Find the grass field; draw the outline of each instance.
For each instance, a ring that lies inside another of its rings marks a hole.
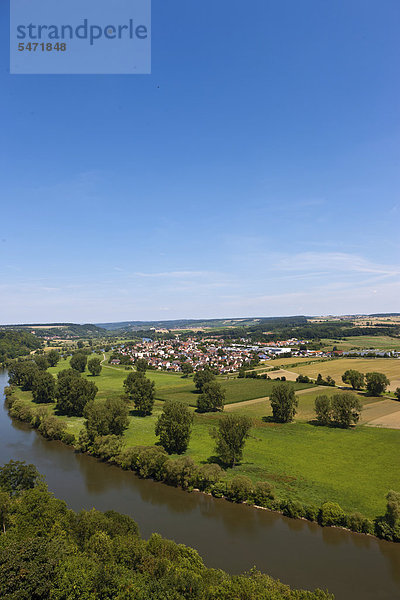
[[[319,364],[305,365],[300,365],[294,368],[296,372],[316,378],[320,372],[323,377],[330,375],[335,380],[337,385],[342,385],[341,377],[346,370],[353,369],[365,373],[375,371],[385,373],[391,382],[389,389],[394,390],[400,386],[400,359],[350,359],[344,358],[331,361],[323,362]]]
[[[268,418],[271,414],[269,400],[263,400],[251,402],[251,398],[268,395],[270,382],[264,380],[236,379],[222,382],[228,391],[227,395],[235,405],[229,407],[230,412],[249,415],[254,423],[250,437],[247,441],[242,464],[225,472],[228,479],[237,474],[247,475],[254,481],[260,480],[272,482],[279,497],[286,497],[318,505],[327,500],[337,501],[347,512],[358,511],[367,516],[373,517],[384,512],[386,492],[390,489],[400,490],[400,460],[395,449],[400,447],[400,430],[361,426],[348,430],[334,429],[315,426],[309,422],[314,418],[314,402],[318,394],[332,394],[338,390],[330,388],[299,389],[298,393],[299,407],[295,423],[283,425],[271,423]],[[218,424],[219,414],[196,414],[193,408],[194,424],[187,454],[198,463],[203,463],[214,457],[214,441],[209,433]],[[129,427],[124,436],[124,445],[153,445],[157,440],[154,431],[156,421],[162,410],[163,402],[156,399],[153,414],[148,417],[139,417],[131,414]],[[156,382],[158,394],[164,397],[197,397],[190,391],[194,383],[177,375],[155,372],[148,372]],[[104,367],[100,377],[93,378],[99,389],[98,398],[123,395],[123,381],[127,374],[124,369]],[[391,401],[360,396],[364,405],[375,416],[385,412],[384,404]],[[68,423],[69,430],[77,436],[84,423],[84,419],[59,417]],[[17,395],[31,404],[31,393],[18,391]],[[64,362],[51,370],[53,374],[69,365]],[[342,361],[334,361],[330,363],[322,363],[319,368],[328,367]],[[250,399],[248,404],[240,403],[246,398]],[[54,405],[49,405],[48,410],[54,412]]]

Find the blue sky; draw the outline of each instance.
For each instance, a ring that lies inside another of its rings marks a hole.
[[[9,74],[7,3],[1,2],[0,122],[0,323],[65,321],[92,322],[124,320],[385,312],[400,311],[399,86],[398,82],[400,6],[398,0],[301,0],[202,1],[152,0],[152,75],[118,76],[26,76]]]

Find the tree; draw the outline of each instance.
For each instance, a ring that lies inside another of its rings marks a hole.
[[[364,374],[356,370],[350,369],[351,370],[346,370],[342,377],[343,382],[351,385],[353,389],[360,389],[364,387],[364,378],[365,380]]]
[[[330,424],[331,420],[331,402],[329,397],[325,395],[321,395],[316,397],[315,404],[315,409],[318,423],[322,425],[326,426]]]
[[[85,370],[87,362],[87,355],[83,353],[76,353],[71,357],[70,362],[70,367],[76,371],[82,374]]]
[[[58,379],[56,387],[57,410],[62,414],[70,416],[83,416],[84,409],[87,403],[93,401],[98,390],[94,383],[86,379],[81,378],[80,374],[76,371],[72,369],[62,370],[58,375]]]
[[[183,362],[181,365],[181,370],[183,374],[183,376],[187,378],[193,371],[194,370],[192,365],[191,364],[187,362]]]
[[[50,367],[55,367],[58,363],[60,359],[60,355],[59,352],[53,349],[49,351],[46,356],[49,363]]]
[[[287,423],[293,421],[294,416],[296,413],[296,409],[298,405],[298,400],[295,394],[295,390],[293,385],[285,383],[280,383],[273,386],[272,392],[270,398],[273,415],[274,420],[283,423]]]
[[[386,391],[387,386],[390,385],[390,382],[386,375],[381,373],[375,372],[366,373],[367,391],[370,395],[379,396]]]
[[[162,414],[159,417],[156,424],[155,433],[160,439],[160,444],[169,454],[174,453],[180,454],[186,450],[188,446],[190,437],[193,420],[193,416],[187,406],[182,402],[174,400],[170,400],[165,403]]]
[[[333,394],[331,401],[331,417],[333,421],[338,427],[349,428],[351,424],[356,424],[359,419],[362,407],[359,398],[351,392],[341,392],[343,393]]]
[[[88,361],[88,369],[92,376],[99,376],[101,372],[102,368],[101,361],[98,357],[94,357]]]
[[[0,467],[0,488],[12,495],[18,494],[22,491],[30,489],[36,486],[43,478],[33,464],[27,464],[23,461],[17,461],[11,460],[2,467]]]
[[[398,387],[394,393],[397,400],[400,401],[400,387]]]
[[[151,415],[154,403],[154,382],[144,376],[144,374],[137,371],[129,374],[124,383],[125,391],[133,402],[137,411],[143,415]]]
[[[14,363],[10,366],[9,371],[9,381],[10,385],[19,385],[24,391],[28,391],[32,389],[33,382],[35,377],[39,372],[38,367],[35,362],[29,360],[29,361]]]
[[[50,365],[45,355],[34,355],[34,360],[39,370],[44,371],[48,370],[47,369]]]
[[[117,398],[108,399],[103,402],[91,402],[86,405],[84,411],[84,415],[86,419],[85,425],[90,439],[93,440],[98,435],[102,436],[113,435],[121,436],[129,424],[128,413],[129,412],[125,402],[121,399]]]
[[[219,420],[218,429],[213,431],[212,435],[216,440],[216,452],[222,463],[234,467],[242,458],[245,441],[248,437],[252,424],[250,417],[238,415],[229,414]]]
[[[219,410],[223,410],[225,401],[225,393],[220,384],[216,381],[212,381],[203,385],[202,392],[197,401],[197,407],[199,412],[210,412]]]
[[[210,383],[211,381],[215,380],[215,376],[209,368],[206,368],[206,369],[198,371],[194,374],[193,380],[196,388],[200,393],[203,391],[203,387],[206,383]]]
[[[145,359],[141,358],[140,358],[136,360],[135,365],[137,372],[144,374],[145,374],[148,368],[148,363]]]
[[[392,490],[388,492],[386,497],[387,503],[386,513],[385,517],[387,521],[391,527],[395,527],[400,521],[400,493]]]
[[[35,377],[32,385],[32,389],[33,401],[36,403],[50,403],[55,401],[55,393],[56,385],[54,377],[46,371],[40,371]]]

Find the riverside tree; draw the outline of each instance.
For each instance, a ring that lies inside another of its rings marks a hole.
[[[141,415],[151,415],[154,403],[154,398],[155,386],[154,382],[144,376],[142,372],[135,371],[137,372],[130,372],[124,382],[125,391],[131,401],[133,401],[135,408]]]
[[[274,420],[278,422],[285,423],[293,421],[298,404],[298,400],[295,394],[295,390],[293,385],[284,382],[274,385],[271,393],[270,400]]]
[[[390,381],[385,374],[377,372],[371,372],[366,374],[367,392],[371,395],[375,396],[379,396],[386,391],[387,386],[390,385]]]
[[[102,370],[101,360],[97,357],[92,357],[88,362],[88,369],[92,376],[99,376]]]
[[[83,416],[84,409],[87,403],[93,401],[98,390],[94,383],[80,376],[78,372],[72,369],[67,369],[59,372],[56,388],[56,397],[57,403],[56,408],[60,414],[71,416]]]
[[[85,370],[87,362],[87,355],[83,353],[76,353],[71,357],[70,362],[70,367],[76,371],[82,374]]]
[[[202,393],[199,397],[197,401],[197,407],[199,412],[214,412],[219,410],[223,410],[225,401],[225,393],[220,384],[216,381],[212,381],[205,384],[202,389]]]
[[[84,410],[84,415],[86,419],[85,426],[90,440],[92,440],[98,435],[102,436],[111,435],[121,436],[127,428],[129,424],[128,413],[128,408],[123,400],[119,398],[112,398],[101,402],[91,402],[87,404]]]
[[[180,454],[187,450],[191,433],[193,420],[193,416],[188,407],[182,402],[174,400],[170,400],[165,403],[162,414],[159,417],[156,424],[155,433],[160,439],[160,444],[169,454],[174,453]]]
[[[364,374],[356,370],[351,369],[346,371],[342,376],[342,380],[343,382],[351,385],[353,389],[362,389],[364,386],[364,381],[365,379]]]
[[[228,414],[219,420],[218,428],[210,433],[216,439],[216,452],[221,462],[233,468],[242,458],[244,445],[252,425],[252,421],[249,417],[240,415]]]
[[[51,374],[46,371],[39,371],[33,380],[32,389],[33,401],[36,403],[50,403],[55,401],[55,397],[56,383],[54,378]]]

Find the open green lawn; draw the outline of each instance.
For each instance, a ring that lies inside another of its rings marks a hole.
[[[248,475],[253,481],[262,480],[273,483],[279,496],[297,499],[304,503],[313,503],[319,505],[326,500],[337,501],[347,512],[357,511],[369,517],[384,513],[386,492],[390,489],[400,490],[400,461],[397,450],[400,446],[400,430],[359,426],[350,430],[333,429],[313,425],[307,422],[314,417],[313,407],[316,395],[324,393],[329,394],[336,392],[332,388],[316,389],[298,393],[299,407],[295,423],[283,425],[271,423],[267,417],[272,413],[268,401],[242,405],[237,401],[237,406],[229,408],[231,412],[249,415],[254,422],[250,437],[247,441],[242,464],[226,472],[226,477],[230,478],[237,474]],[[214,456],[214,442],[210,433],[222,416],[218,414],[196,414],[193,408],[194,424],[187,454],[198,463],[204,463]],[[124,436],[125,445],[153,445],[157,440],[154,431],[156,421],[164,402],[156,400],[152,416],[140,417],[131,414],[129,427]],[[192,379],[186,380],[177,375],[154,372],[149,373],[156,381],[158,396],[190,398],[197,395],[190,392],[193,386]],[[270,382],[264,380],[236,379],[222,382],[227,389],[227,395],[230,400],[263,397],[268,395]],[[103,369],[101,376],[94,379],[99,389],[98,398],[106,398],[112,394],[123,395],[122,382],[128,372],[123,369]],[[68,423],[70,431],[77,435],[84,422],[83,418],[71,418],[59,417]],[[31,404],[31,393],[17,390],[18,396]],[[50,371],[54,373],[67,366],[64,362]],[[47,410],[54,411],[54,405],[50,405]],[[369,398],[365,402],[375,401]]]

